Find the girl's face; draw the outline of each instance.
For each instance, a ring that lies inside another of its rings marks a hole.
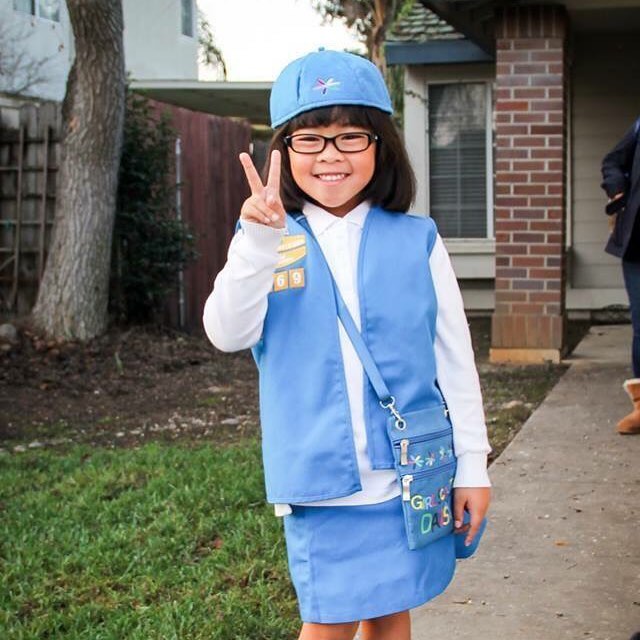
[[[310,198],[335,216],[343,217],[361,202],[361,193],[373,177],[375,167],[376,143],[374,140],[366,150],[353,153],[339,151],[332,142],[328,142],[322,152],[309,154],[296,153],[289,147],[288,152],[292,177],[300,189]],[[328,126],[302,128],[294,131],[294,135],[311,134],[333,137],[341,134],[359,132],[370,133],[367,129],[353,125],[332,124]]]

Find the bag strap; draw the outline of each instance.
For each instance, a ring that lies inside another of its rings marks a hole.
[[[406,423],[404,419],[395,407],[395,398],[391,394],[382,376],[353,319],[343,298],[317,239],[313,233],[305,216],[301,212],[293,215],[294,219],[306,230],[316,245],[329,273],[335,298],[338,317],[350,339],[382,407],[388,410],[395,419],[395,425],[400,431],[406,427]]]

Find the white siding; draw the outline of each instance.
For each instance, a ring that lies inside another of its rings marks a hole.
[[[41,69],[43,82],[29,88],[23,95],[40,99],[61,101],[64,96],[66,80],[74,56],[71,40],[71,29],[65,4],[61,3],[59,23],[14,11],[13,0],[0,0],[0,29],[7,42],[1,42],[7,56],[16,61],[22,51],[28,51],[28,56],[19,64],[15,79],[0,75],[0,91],[12,92],[23,82],[25,65],[33,61],[42,61],[47,63]],[[13,69],[8,70],[13,76]]]
[[[197,54],[198,48],[197,37],[186,37],[181,34],[181,0],[123,0],[125,64],[127,70],[134,79],[178,79],[197,80],[198,74]],[[65,3],[61,2],[60,23],[54,22],[14,11],[13,0],[0,0],[0,29],[16,35],[2,46],[14,47],[17,52],[24,51],[33,60],[48,60],[46,71],[46,81],[26,92],[28,96],[40,99],[61,101],[64,96],[67,78],[73,59],[73,38]],[[0,78],[0,91],[11,92],[12,88],[5,79]],[[196,14],[196,0],[194,0],[194,19]]]
[[[181,35],[181,0],[123,0],[125,57],[127,71],[136,79],[162,79],[169,80],[180,79],[197,80],[198,76],[197,55],[198,51],[197,37],[189,37]],[[194,19],[196,14],[196,0],[194,0]],[[194,25],[194,34],[198,33]]]
[[[577,34],[574,43],[573,53],[571,113],[572,138],[571,245],[569,284],[573,289],[614,290],[604,301],[600,295],[600,304],[596,303],[596,307],[614,303],[626,304],[627,300],[623,288],[620,261],[603,251],[608,235],[607,217],[604,212],[606,197],[600,186],[601,178],[600,167],[603,156],[612,148],[640,113],[640,40],[637,35],[618,34],[609,35]],[[568,304],[574,298],[588,300],[594,296],[568,295]]]

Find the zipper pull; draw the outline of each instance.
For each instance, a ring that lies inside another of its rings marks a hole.
[[[408,455],[409,439],[402,439],[400,442],[400,465],[408,465]]]
[[[402,501],[409,501],[411,498],[410,489],[410,485],[413,480],[413,475],[406,475],[402,477]]]
[[[444,409],[444,416],[447,417],[449,416],[449,411],[447,406],[445,406]]]

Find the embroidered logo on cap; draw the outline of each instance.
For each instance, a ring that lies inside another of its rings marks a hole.
[[[340,86],[340,81],[337,81],[332,78],[325,80],[321,78],[316,79],[316,84],[313,88],[313,90],[317,90],[321,92],[322,95],[326,95],[330,89],[334,89]]]

